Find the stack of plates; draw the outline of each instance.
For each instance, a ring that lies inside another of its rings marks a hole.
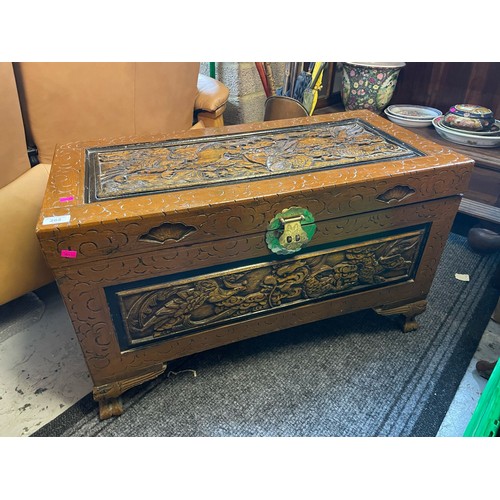
[[[437,133],[443,138],[456,143],[468,146],[488,148],[489,147],[496,147],[500,146],[500,121],[496,120],[494,125],[487,131],[468,131],[450,127],[450,126],[444,123],[443,116],[438,116],[431,121]]]
[[[391,105],[383,111],[391,121],[397,124],[408,127],[424,127],[431,126],[433,120],[437,117],[442,116],[442,112],[440,110],[430,107],[414,105]]]

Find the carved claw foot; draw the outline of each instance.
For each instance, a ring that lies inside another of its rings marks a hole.
[[[95,386],[93,389],[93,399],[99,403],[99,415],[101,420],[120,415],[123,413],[123,406],[119,396],[129,389],[160,376],[165,370],[167,365],[164,363],[148,367],[143,373],[138,373],[130,377],[106,384]]]
[[[114,416],[120,416],[123,412],[123,406],[122,402],[120,398],[112,398],[114,399],[99,400],[99,416],[101,420],[105,420]]]
[[[404,318],[404,321],[401,328],[404,333],[416,330],[419,325],[415,318],[426,310],[427,302],[426,300],[419,301],[395,307],[382,307],[373,309],[379,314],[385,316],[401,314]]]
[[[408,332],[417,330],[419,326],[419,324],[415,319],[415,317],[409,317],[405,316],[405,319],[401,328],[404,333],[408,333]]]

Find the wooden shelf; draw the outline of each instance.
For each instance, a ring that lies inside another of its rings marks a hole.
[[[445,140],[435,131],[433,127],[428,127],[424,128],[415,128],[409,129],[428,139],[446,146],[456,151],[472,158],[484,168],[491,169],[500,173],[500,148],[479,148],[461,145]]]
[[[446,140],[439,136],[432,126],[425,128],[413,128],[414,132],[432,141],[443,145],[473,159],[475,164],[468,189],[465,193],[459,208],[459,212],[490,223],[496,224],[500,224],[500,148],[478,148],[456,144]]]
[[[484,203],[478,202],[464,197],[460,204],[459,210],[460,212],[473,217],[500,225],[500,208],[488,205]]]

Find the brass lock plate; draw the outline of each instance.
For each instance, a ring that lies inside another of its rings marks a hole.
[[[292,207],[282,211],[273,218],[269,224],[266,235],[266,242],[269,249],[274,253],[282,255],[289,255],[297,252],[307,245],[311,240],[316,230],[316,226],[314,223],[314,217],[308,210],[300,207]]]

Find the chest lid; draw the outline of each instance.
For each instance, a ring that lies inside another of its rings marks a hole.
[[[313,215],[316,223],[357,213],[381,210],[397,204],[406,204],[458,194],[465,188],[472,168],[472,161],[451,150],[422,138],[370,112],[356,111],[303,118],[190,131],[171,136],[133,137],[62,145],[56,150],[37,230],[46,258],[62,265],[71,265],[71,259],[60,259],[62,250],[76,251],[80,260],[160,250],[172,246],[189,245],[255,234],[265,234],[273,217],[294,206],[302,207]],[[294,231],[292,237],[305,237],[291,218],[286,218],[287,227]]]

